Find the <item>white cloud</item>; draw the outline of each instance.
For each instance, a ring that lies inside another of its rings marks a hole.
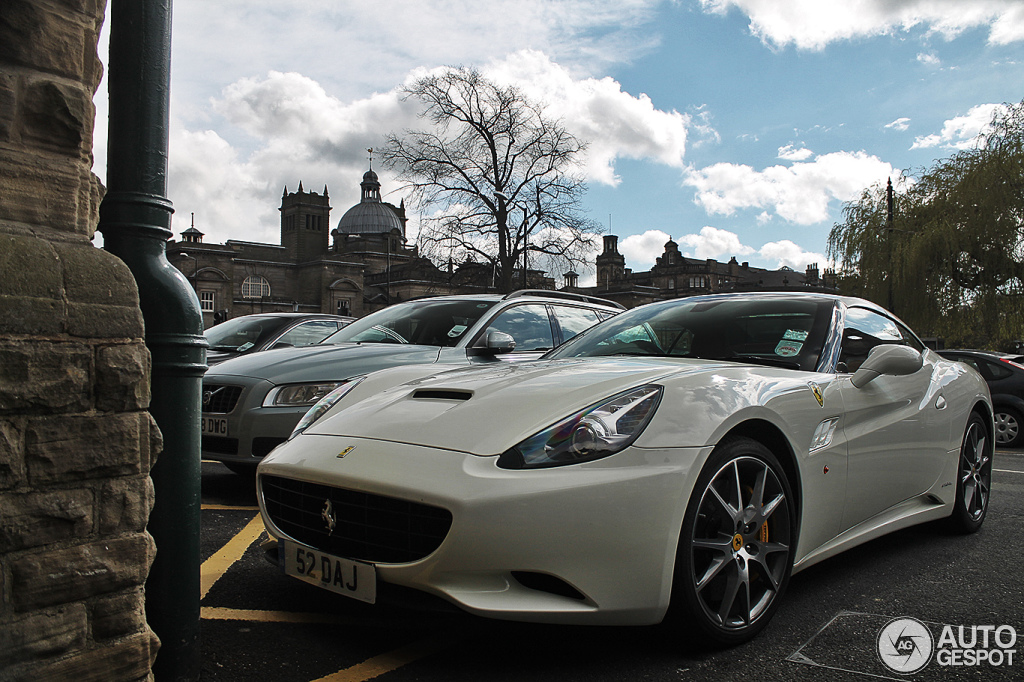
[[[896,173],[891,165],[863,152],[835,152],[819,156],[810,162],[798,162],[788,166],[774,166],[758,171],[747,165],[720,163],[701,169],[691,169],[684,178],[684,184],[696,187],[695,202],[711,214],[731,215],[741,209],[768,209],[788,222],[809,225],[829,219],[829,205],[832,200],[845,201],[853,199],[866,187]]]
[[[825,2],[817,0],[699,0],[706,11],[723,14],[735,7],[749,18],[751,32],[765,43],[774,47],[785,47],[791,44],[801,49],[820,50],[831,42],[911,31],[917,27],[951,40],[970,28],[988,27],[990,44],[1005,44],[1024,39],[1024,10],[1018,0],[847,0],[841,2]]]
[[[802,272],[808,264],[817,263],[822,268],[826,267],[829,262],[825,255],[806,251],[798,245],[788,239],[764,244],[758,252],[763,259],[770,264],[766,267],[775,269],[786,266]]]
[[[698,234],[692,234],[684,235],[677,240],[679,244],[688,247],[686,254],[699,259],[713,258],[719,260],[733,256],[754,253],[754,249],[741,243],[740,238],[735,233],[705,225]]]
[[[995,114],[1006,110],[1005,105],[996,103],[978,105],[970,109],[966,115],[955,117],[944,122],[943,128],[940,133],[917,137],[910,149],[941,147],[951,149],[967,149],[976,143],[978,136],[987,133],[990,129],[990,125]]]
[[[668,234],[660,230],[648,230],[643,233],[631,235],[622,240],[618,244],[618,250],[626,259],[628,266],[635,270],[641,271],[649,269],[655,264],[656,260],[664,251],[664,245],[672,238]]]
[[[778,158],[789,161],[804,161],[814,155],[813,152],[806,148],[794,148],[794,146],[790,144],[778,149]]]
[[[617,158],[648,159],[673,167],[682,168],[690,117],[675,111],[659,111],[648,96],[642,93],[636,96],[623,92],[619,83],[609,77],[574,79],[567,69],[555,63],[544,53],[528,50],[515,53],[485,68],[486,73],[497,80],[518,85],[530,98],[546,103],[548,115],[561,121],[576,136],[590,143],[585,173],[590,180],[609,185],[619,184],[613,165]]]
[[[902,131],[906,131],[909,127],[911,119],[905,117],[901,117],[884,126],[887,129],[891,129],[902,132]]]
[[[941,65],[941,61],[937,55],[933,53],[921,53],[917,55],[917,61],[926,66],[933,67],[937,67]]]
[[[306,190],[320,192],[325,184],[330,187],[333,207],[345,209],[359,200],[359,180],[366,169],[368,147],[380,146],[386,133],[420,126],[415,101],[402,101],[398,88],[347,102],[329,94],[319,82],[302,74],[272,71],[260,78],[243,78],[229,85],[211,104],[212,111],[248,137],[239,144],[211,130],[189,130],[177,117],[172,130],[169,196],[181,212],[220,203],[199,227],[210,243],[232,238],[276,242],[279,222],[276,210],[285,184],[293,191],[301,179]],[[589,181],[616,185],[615,163],[618,158],[646,159],[675,168],[683,168],[689,118],[679,113],[657,110],[647,96],[626,94],[613,79],[574,79],[566,69],[539,52],[523,51],[483,68],[489,76],[521,86],[527,95],[547,103],[550,117],[559,118],[582,140],[591,142],[585,172]],[[397,189],[392,176],[378,167],[384,193]],[[410,79],[427,72],[419,68],[406,76]],[[388,199],[398,204],[401,192]]]

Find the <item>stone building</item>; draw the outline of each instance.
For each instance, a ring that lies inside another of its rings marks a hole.
[[[103,188],[92,172],[93,97],[103,69],[95,51],[105,3],[92,0],[4,0],[0,25],[0,247],[0,505],[0,678],[7,680],[146,680],[159,645],[145,618],[143,588],[154,557],[154,545],[146,527],[154,497],[149,472],[160,448],[160,435],[147,411],[150,399],[150,357],[143,340],[143,322],[135,280],[123,261],[92,245]]]
[[[203,234],[193,226],[181,233],[181,240],[167,242],[168,260],[186,275],[199,295],[206,327],[213,325],[217,311],[229,318],[259,312],[282,311],[316,312],[360,316],[397,301],[428,295],[484,292],[493,288],[491,269],[468,262],[442,270],[407,242],[405,203],[395,206],[382,200],[378,176],[371,168],[362,177],[360,202],[345,211],[334,230],[329,230],[331,205],[326,185],[322,194],[304,191],[301,181],[296,192],[283,191],[280,209],[280,245],[231,240],[221,244],[203,243]],[[553,289],[555,284],[540,271],[530,271],[531,286]]]
[[[655,301],[711,293],[733,291],[836,291],[837,279],[835,271],[830,269],[820,272],[817,264],[808,264],[804,273],[785,267],[775,270],[751,267],[748,262],[737,262],[734,256],[726,264],[713,259],[694,259],[681,255],[677,243],[671,240],[665,244],[663,253],[649,271],[635,272],[625,266],[625,257],[617,250],[618,236],[605,235],[603,250],[596,258],[597,277],[596,286],[584,289],[576,287],[577,273],[566,273],[564,286],[571,290],[588,293],[613,300],[628,308]]]

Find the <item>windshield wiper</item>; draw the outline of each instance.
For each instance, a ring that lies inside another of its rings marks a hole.
[[[726,358],[715,358],[728,361],[743,362],[792,369],[800,370],[801,366],[797,361],[774,357],[770,357],[755,355],[736,355]]]

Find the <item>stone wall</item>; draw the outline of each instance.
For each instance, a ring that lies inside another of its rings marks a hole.
[[[0,11],[0,680],[133,680],[149,678],[158,643],[144,617],[144,585],[156,549],[145,529],[154,498],[149,472],[160,447],[159,433],[148,413],[150,368],[134,279],[122,261],[92,245],[102,187],[90,171],[94,111],[92,97],[102,74],[95,47],[104,9],[104,0],[2,0]]]

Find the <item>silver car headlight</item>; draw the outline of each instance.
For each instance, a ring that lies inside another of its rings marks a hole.
[[[343,383],[319,400],[299,421],[287,439],[290,440],[304,431],[323,416],[349,392],[359,384],[365,377],[361,376],[349,380]]]
[[[507,469],[522,469],[554,467],[599,459],[621,451],[636,440],[650,421],[659,405],[663,390],[661,386],[647,385],[618,394],[587,408],[528,438],[502,454],[498,460],[498,466]]]
[[[262,403],[262,407],[286,407],[309,406],[315,405],[320,400],[340,386],[345,385],[345,381],[336,381],[334,382],[322,382],[302,384],[285,385],[275,387],[267,394]]]

